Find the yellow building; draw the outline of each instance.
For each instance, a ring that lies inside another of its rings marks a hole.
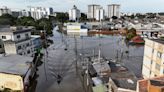
[[[145,39],[145,43],[144,56],[142,70],[142,74],[145,79],[148,78],[150,78],[158,76],[164,75],[164,40],[160,39]]]

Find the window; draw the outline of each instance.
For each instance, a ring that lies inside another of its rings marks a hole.
[[[24,35],[26,36],[24,37],[29,38],[29,35],[27,34]]]
[[[6,39],[6,36],[2,36],[2,39]]]
[[[155,68],[158,70],[160,70],[160,66],[157,62]]]
[[[158,51],[157,53],[157,57],[160,58],[162,57],[162,53]]]
[[[26,45],[28,48],[29,44],[29,43],[27,43]]]
[[[19,51],[21,48],[21,46],[16,47],[18,48]]]
[[[154,53],[154,49],[152,49],[152,53]]]
[[[29,51],[28,49],[27,54],[30,54],[30,50]]]
[[[19,40],[21,36],[19,35],[17,35],[17,37]]]

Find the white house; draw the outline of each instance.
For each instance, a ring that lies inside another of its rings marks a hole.
[[[34,48],[31,38],[31,33],[32,29],[28,28],[18,27],[7,27],[5,28],[0,28],[0,40],[1,38],[4,42],[4,47],[6,55],[7,54],[16,54],[28,56],[34,56]]]

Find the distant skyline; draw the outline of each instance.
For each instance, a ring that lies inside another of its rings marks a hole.
[[[126,12],[126,13],[130,12],[132,13],[136,13],[141,12],[139,13],[154,12],[164,12],[164,0],[0,0],[0,7],[5,6],[6,6],[12,9],[13,10],[27,9],[27,6],[34,6],[49,7],[53,7],[54,11],[62,12],[66,12],[74,6],[72,5],[76,5],[78,9],[79,9],[83,12],[87,12],[88,5],[91,4],[98,4],[102,6],[105,10],[107,9],[107,5],[110,4],[120,4],[121,6],[121,12]]]

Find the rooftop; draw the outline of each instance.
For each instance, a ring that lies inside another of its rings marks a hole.
[[[164,89],[164,76],[159,76],[161,77],[150,78],[152,79],[147,79],[139,80],[138,83],[138,89],[139,87],[138,91],[141,92],[148,92],[148,88],[149,84],[150,81],[150,85],[162,88]]]
[[[111,74],[111,78],[117,86],[117,87],[126,89],[135,90],[136,90],[137,80],[137,79],[133,73],[129,71],[125,71],[123,72],[116,72]]]
[[[14,34],[26,32],[32,31],[32,29],[31,31],[32,27],[30,28],[22,27],[0,27],[0,33],[14,33]]]
[[[0,72],[3,73],[12,74],[21,75],[21,76],[25,75],[28,70],[30,67],[29,63],[27,62],[32,62],[33,58],[31,57],[24,56],[18,55],[8,55],[0,57]]]
[[[164,39],[149,39],[158,43],[164,44]]]

